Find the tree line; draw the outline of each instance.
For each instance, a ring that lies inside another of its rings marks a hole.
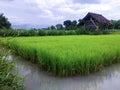
[[[59,24],[53,25],[47,28],[48,29],[49,29],[56,30],[54,29],[61,30],[76,30],[78,28],[79,22],[78,24],[76,20],[70,21],[72,20],[66,20],[62,23],[64,24]]]
[[[78,23],[76,20],[70,21],[72,20],[66,20],[62,23],[64,24],[59,24],[53,25],[50,27],[47,28],[50,29],[55,30],[53,29],[62,30],[62,29],[69,30],[75,30],[85,25],[82,23],[81,24],[82,20],[81,18],[79,21],[78,19]],[[120,29],[120,20],[111,20],[109,21],[113,24],[109,25],[101,25],[102,30],[103,28],[108,29]]]
[[[45,29],[50,30],[75,30],[81,27],[82,25],[83,27],[83,23],[81,23],[82,21],[82,19],[77,20],[79,21],[75,20],[71,21],[73,20],[66,20],[62,23],[64,24],[59,24],[53,25]],[[0,14],[0,29],[11,29],[11,24],[8,20],[4,15],[5,14]],[[112,24],[110,25],[105,25],[101,26],[104,28],[111,29],[120,29],[120,20],[110,20]]]

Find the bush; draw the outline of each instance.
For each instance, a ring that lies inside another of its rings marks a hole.
[[[28,35],[31,36],[37,36],[38,35],[36,30],[28,30]]]
[[[0,30],[0,36],[4,36],[2,37],[9,36],[18,36],[18,32],[14,30],[9,29],[11,30],[9,30],[4,29]]]
[[[66,34],[65,30],[58,30],[58,35],[65,35]]]
[[[100,30],[96,30],[90,33],[93,35],[101,35],[102,33],[102,31]]]
[[[0,36],[6,36],[3,34],[5,34],[4,30],[1,29],[0,32]]]
[[[83,27],[81,27],[77,29],[76,32],[77,35],[84,34],[89,34],[89,31]]]
[[[17,31],[13,30],[7,30],[5,34],[5,36],[17,36]]]
[[[47,33],[48,36],[53,36],[51,35],[55,36],[53,35],[58,35],[58,31],[56,30],[48,30]]]
[[[14,30],[10,29],[10,30],[5,29],[1,29],[0,32],[0,36],[4,37],[9,36],[48,36],[63,35],[83,35],[81,34],[88,35],[93,35],[108,34],[113,32],[106,30],[90,30],[83,28],[85,27],[81,27],[76,30]]]
[[[109,34],[109,31],[108,30],[104,30],[103,29],[102,34]]]
[[[19,36],[29,36],[29,34],[28,30],[19,30]]]
[[[109,34],[109,31],[107,30],[98,30],[100,29],[96,30],[92,32],[90,32],[91,34],[96,35]]]
[[[23,82],[20,77],[17,76],[17,74],[13,75],[12,72],[14,68],[14,64],[13,61],[6,60],[8,59],[8,53],[4,53],[4,50],[0,50],[0,90],[24,90],[23,83],[22,85]]]
[[[68,30],[70,31],[66,31],[66,35],[76,35],[76,34],[75,30]]]
[[[38,33],[39,36],[46,36],[46,31],[44,30],[39,30]]]

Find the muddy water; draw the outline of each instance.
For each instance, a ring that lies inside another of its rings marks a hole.
[[[14,59],[16,64],[17,69],[19,70],[19,74],[20,76],[24,76],[25,78],[24,85],[25,83],[25,90],[120,90],[120,64],[115,64],[109,67],[105,68],[106,69],[102,71],[97,73],[92,74],[88,76],[80,76],[65,78],[55,77],[51,75],[49,75],[45,72],[44,72],[38,68],[35,64],[30,63],[30,62],[25,60],[20,57],[14,56],[15,55],[10,55],[9,59]]]

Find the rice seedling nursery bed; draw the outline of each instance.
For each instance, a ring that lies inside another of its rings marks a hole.
[[[102,69],[106,66],[111,65],[109,64],[120,62],[120,35],[96,35],[98,36],[91,35],[93,36],[87,35],[83,35],[79,36],[76,35],[72,36],[54,36],[34,37],[16,37],[12,38],[12,37],[5,38],[1,38],[1,42],[12,49],[15,50],[16,53],[24,58],[33,62],[36,62],[40,68],[49,72],[55,75],[59,76],[63,76],[82,75],[87,75],[93,72],[94,72],[98,71]]]

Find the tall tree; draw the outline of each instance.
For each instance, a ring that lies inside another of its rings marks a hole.
[[[74,19],[71,23],[71,28],[72,30],[76,30],[77,28],[77,21],[75,20]]]
[[[71,20],[67,20],[63,22],[63,26],[64,25],[66,30],[70,30],[71,28],[71,24],[72,24]]]
[[[57,24],[56,26],[57,30],[62,30],[63,28],[62,24]]]
[[[2,14],[0,14],[0,29],[7,28],[5,29],[10,29],[11,28],[11,24],[6,17]]]
[[[78,28],[84,25],[84,21],[81,19],[79,19],[78,22],[79,22],[77,26]]]
[[[52,30],[56,29],[55,26],[51,25],[53,26],[50,27],[51,29]]]

